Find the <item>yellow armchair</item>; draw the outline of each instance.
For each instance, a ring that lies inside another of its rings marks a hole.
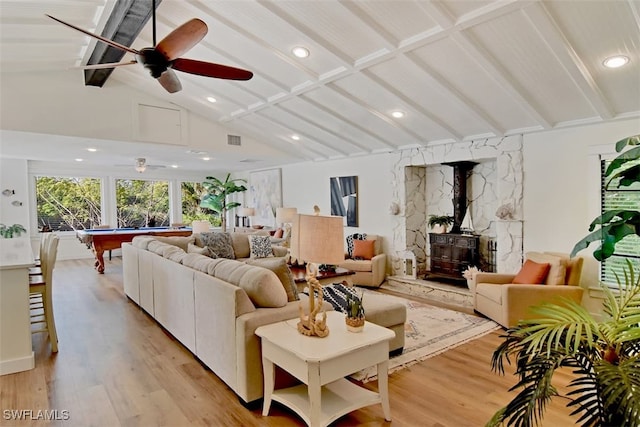
[[[516,326],[520,320],[536,317],[530,310],[531,307],[546,302],[560,303],[562,298],[568,298],[578,303],[582,301],[583,290],[579,285],[584,258],[570,258],[565,254],[550,252],[538,253],[532,252],[527,254],[527,259],[540,263],[550,263],[550,268],[545,284],[511,284],[516,274],[484,273],[476,273],[473,279],[475,283],[474,294],[474,307],[475,311],[486,316],[507,328]]]

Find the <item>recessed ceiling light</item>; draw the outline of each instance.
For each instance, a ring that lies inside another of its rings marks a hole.
[[[619,56],[614,56],[607,58],[603,61],[603,65],[608,68],[617,68],[625,65],[629,62],[629,58],[627,56],[621,55],[617,55]]]
[[[211,96],[210,96],[206,98],[207,100],[208,101],[212,103],[218,102],[217,101],[217,99]]]
[[[310,54],[309,50],[306,48],[301,46],[297,46],[292,49],[292,52],[296,57],[301,58],[305,58],[309,56]]]
[[[398,111],[394,111],[390,114],[395,118],[401,118],[405,116],[405,113],[402,111],[396,110]]]
[[[202,160],[207,161],[211,160],[210,159],[210,157],[202,157]]]
[[[76,158],[75,161],[77,162],[81,162],[84,160],[81,158]]]
[[[99,151],[95,148],[87,148],[87,151],[92,152],[96,152]]]
[[[300,140],[300,136],[296,135],[292,135],[291,138],[292,139],[296,141]]]
[[[175,164],[171,165],[171,168],[178,168],[179,166]]]

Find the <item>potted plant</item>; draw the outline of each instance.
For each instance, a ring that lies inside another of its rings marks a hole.
[[[430,215],[428,220],[428,224],[431,229],[436,233],[446,233],[448,226],[454,224],[454,217],[446,215]]]
[[[529,426],[536,424],[543,416],[546,404],[554,397],[560,395],[551,382],[555,370],[565,367],[572,369],[574,376],[568,387],[572,390],[564,397],[569,400],[567,406],[575,408],[571,415],[580,415],[579,421],[585,426],[640,426],[640,270],[628,258],[622,276],[616,275],[618,289],[614,291],[604,284],[600,284],[604,296],[602,320],[597,320],[581,305],[569,300],[556,304],[549,303],[531,308],[540,318],[523,321],[507,331],[504,342],[495,350],[492,359],[492,369],[504,374],[504,361],[514,357],[519,381],[511,390],[522,389],[513,400],[495,414],[486,426],[510,425]],[[640,212],[632,210],[620,211],[609,211],[594,220],[590,228],[592,233],[577,243],[573,250],[572,255],[593,241],[602,240],[594,255],[600,262],[612,255],[616,244],[625,236],[639,232],[638,222]],[[637,161],[640,156],[640,147],[621,153],[604,174],[610,180],[618,176],[620,186],[640,182],[640,166]],[[636,135],[618,142],[615,149],[620,153],[627,145],[640,146],[640,136]],[[593,230],[598,224],[600,228],[596,239]]]
[[[11,226],[7,226],[4,224],[0,224],[0,236],[4,238],[8,238],[19,237],[21,234],[26,232],[26,229],[22,225],[18,224],[14,224]]]
[[[347,311],[345,320],[347,329],[352,332],[358,332],[362,331],[365,323],[365,315],[364,308],[362,304],[363,294],[359,297],[358,297],[348,292],[346,294]]]
[[[248,190],[244,185],[238,185],[237,182],[247,183],[245,179],[230,179],[230,172],[224,181],[212,176],[206,177],[203,186],[207,192],[201,200],[200,207],[209,209],[219,214],[221,218],[221,228],[224,233],[226,230],[226,211],[242,205],[237,202],[227,202],[227,196],[234,193]]]

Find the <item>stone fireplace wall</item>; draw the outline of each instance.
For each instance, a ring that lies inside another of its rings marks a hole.
[[[469,161],[477,162],[468,180],[467,194],[475,233],[481,235],[481,245],[486,257],[486,241],[491,238],[497,242],[496,271],[507,273],[519,271],[523,255],[522,216],[523,175],[522,166],[522,135],[516,135],[507,137],[425,147],[398,152],[394,165],[394,194],[403,210],[393,218],[393,246],[397,254],[409,250],[415,253],[419,275],[428,271],[428,214],[452,214],[453,174],[452,167],[441,165],[446,162]],[[399,274],[398,257],[392,257],[392,274]],[[499,209],[501,217],[495,215]]]

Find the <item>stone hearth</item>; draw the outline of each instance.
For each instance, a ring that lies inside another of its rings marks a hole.
[[[414,279],[400,276],[388,276],[385,282],[381,287],[384,290],[388,290],[396,293],[403,294],[437,302],[454,307],[458,307],[467,311],[473,309],[473,296],[468,288],[464,285],[460,286],[446,283],[427,280]]]

